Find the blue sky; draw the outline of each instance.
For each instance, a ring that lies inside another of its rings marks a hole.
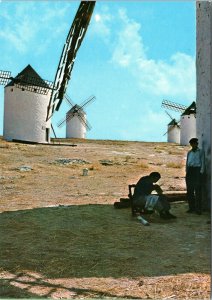
[[[96,3],[92,18],[85,37],[78,52],[72,73],[67,92],[74,103],[80,104],[91,95],[96,95],[96,100],[85,108],[88,120],[93,128],[87,133],[87,137],[93,139],[131,140],[142,141],[166,141],[165,131],[170,120],[161,106],[161,101],[165,99],[186,105],[190,105],[196,98],[195,49],[196,45],[195,20],[195,1],[100,1]],[[8,1],[0,0],[0,70],[10,70],[14,77],[29,64],[35,69],[42,78],[53,81],[59,60],[65,40],[80,2],[76,1]],[[65,125],[60,129],[56,127],[57,122],[64,117],[65,113],[69,110],[69,106],[64,102],[61,106],[59,111],[54,114],[52,121],[58,137],[65,137]],[[3,131],[3,98],[4,88],[0,85],[0,135]],[[169,111],[173,117],[180,118],[179,114]]]

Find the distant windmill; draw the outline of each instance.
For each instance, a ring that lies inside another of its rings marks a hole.
[[[179,126],[180,121],[176,121],[176,119],[171,116],[167,111],[165,111],[168,116],[169,116],[171,120],[172,121],[168,123],[168,129],[166,133],[164,135],[168,134],[167,135],[167,142],[172,143],[178,143],[179,145],[180,141],[180,124]]]
[[[173,102],[167,100],[163,100],[162,103],[162,107],[163,107],[179,112],[181,112],[180,123],[181,130],[180,131],[180,145],[188,145],[189,141],[192,137],[196,137],[196,103],[194,102],[189,106],[187,106]]]
[[[84,107],[89,104],[95,100],[95,96],[91,96],[87,99],[80,105],[74,104],[68,96],[69,95],[65,95],[65,99],[67,102],[71,107],[71,109],[67,112],[65,117],[61,120],[58,122],[57,127],[62,127],[65,123],[66,125],[66,138],[85,138],[86,136],[86,130],[91,130],[91,126],[87,120],[86,114],[84,110]]]

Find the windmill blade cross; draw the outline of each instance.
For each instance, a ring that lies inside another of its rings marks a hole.
[[[82,124],[89,130],[91,130],[92,127],[91,126],[87,120],[85,120],[84,115],[83,108],[84,106],[89,104],[95,100],[96,98],[95,96],[91,96],[83,102],[84,103],[80,106],[76,104],[74,105],[72,101],[68,95],[66,93],[65,98],[66,100],[69,105],[72,106],[72,107],[65,117],[60,120],[57,124],[58,127],[61,127],[68,121],[72,118],[76,116],[77,116]]]
[[[93,96],[91,96],[87,99],[84,101],[83,102],[80,106],[80,110],[81,109],[87,105],[93,102],[96,98],[96,97],[92,95]]]
[[[91,126],[87,120],[85,122],[85,120],[82,113],[78,110],[76,112],[72,112],[67,114],[66,117],[65,117],[57,123],[58,128],[59,127],[62,127],[63,125],[74,117],[76,116],[85,127],[89,130],[91,130],[92,127]]]

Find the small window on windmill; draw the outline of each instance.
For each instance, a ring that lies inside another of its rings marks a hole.
[[[11,92],[13,92],[13,88],[11,88]]]
[[[23,91],[25,91],[25,89],[23,88],[20,89]]]

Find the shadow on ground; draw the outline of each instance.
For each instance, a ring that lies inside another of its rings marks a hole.
[[[151,226],[143,226],[131,217],[130,209],[115,210],[112,205],[83,205],[79,206],[61,206],[11,212],[0,213],[0,242],[1,246],[0,259],[0,269],[7,274],[4,279],[24,285],[28,283],[39,285],[38,279],[29,279],[30,274],[41,274],[46,278],[58,279],[63,278],[106,278],[110,277],[117,278],[135,278],[141,276],[156,276],[189,273],[209,273],[210,260],[209,255],[210,243],[209,239],[210,235],[205,216],[187,216],[182,214],[175,220],[167,222],[160,220],[158,216],[151,216]],[[178,203],[174,209],[178,214],[186,208]],[[7,286],[0,290],[1,296],[7,295]],[[76,291],[79,296],[82,292],[80,289]],[[32,296],[26,292],[25,298]],[[54,289],[46,284],[46,288]],[[28,274],[25,280],[23,274]],[[83,289],[85,295],[87,290]],[[58,284],[55,288],[59,288]]]

